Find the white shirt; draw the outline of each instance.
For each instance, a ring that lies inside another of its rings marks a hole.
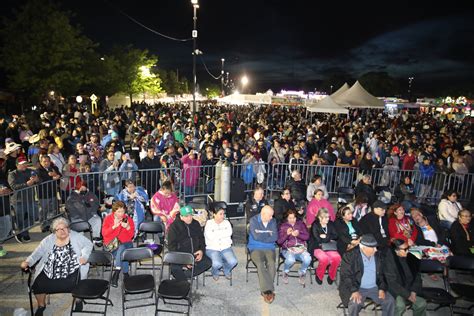
[[[438,209],[439,220],[452,222],[456,221],[456,220],[458,216],[458,212],[462,209],[462,207],[459,202],[452,202],[447,199],[443,199],[439,204]]]
[[[422,231],[423,235],[425,239],[430,241],[436,244],[438,243],[438,239],[436,233],[433,228],[429,225],[427,225],[423,227],[420,227]]]
[[[216,223],[214,219],[207,221],[204,232],[205,239],[206,245],[206,249],[220,251],[231,247],[232,243],[232,228],[229,221],[225,220],[219,224]]]

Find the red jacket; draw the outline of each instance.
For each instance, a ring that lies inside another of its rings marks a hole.
[[[407,242],[409,238],[415,243],[417,235],[417,229],[414,228],[414,224],[412,222],[409,218],[405,216],[402,220],[399,220],[395,217],[390,217],[388,225],[390,240],[397,239],[401,239]],[[409,228],[404,230],[404,227]]]
[[[117,237],[121,243],[131,242],[134,236],[134,224],[133,220],[129,215],[125,215],[131,228],[127,230],[120,225],[116,229],[112,229],[114,222],[114,214],[112,213],[105,217],[102,228],[103,241],[105,245],[106,245],[116,237]]]
[[[414,170],[414,166],[416,162],[416,156],[413,154],[412,156],[406,155],[404,157],[402,165],[402,170]]]

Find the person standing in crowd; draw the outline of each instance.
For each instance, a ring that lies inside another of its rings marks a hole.
[[[312,259],[307,249],[307,242],[310,236],[306,227],[302,220],[297,219],[297,212],[293,209],[289,209],[283,215],[284,220],[279,229],[278,239],[277,243],[281,248],[281,253],[285,259],[283,273],[283,282],[287,285],[289,271],[296,261],[300,261],[301,265],[298,272],[300,284],[304,285],[306,280],[306,272],[310,264]]]
[[[94,132],[90,134],[90,141],[85,144],[85,151],[89,154],[89,158],[91,162],[91,168],[93,172],[97,172],[99,169],[100,164],[103,159],[104,148],[100,145],[99,138],[99,134]]]
[[[249,223],[251,218],[255,215],[259,214],[264,206],[269,204],[268,203],[267,201],[264,197],[264,190],[261,186],[257,186],[254,190],[252,197],[249,197],[245,204],[245,212],[247,225]]]
[[[219,272],[222,268],[225,279],[230,279],[232,270],[234,269],[238,262],[236,257],[232,249],[232,236],[233,232],[231,223],[225,217],[225,208],[213,208],[213,219],[207,221],[204,232],[206,247],[206,255],[212,259],[212,275],[214,280],[218,282],[219,276]]]
[[[122,164],[121,162],[119,169],[120,173],[120,179],[124,185],[126,180],[130,180],[133,182],[135,182],[137,178],[138,172],[137,174],[138,168],[138,167],[134,160],[132,159],[131,158],[129,153],[125,153],[121,155]]]
[[[301,205],[301,203],[305,201],[306,197],[306,189],[307,189],[304,181],[301,176],[301,173],[297,170],[293,170],[291,173],[291,179],[288,180],[285,186],[289,188],[292,193],[293,198],[296,203],[296,204]]]
[[[345,254],[342,259],[341,268],[341,280],[339,286],[339,292],[343,305],[348,307],[348,314],[351,316],[359,315],[360,311],[364,305],[365,299],[368,297],[377,304],[382,305],[382,316],[389,316],[394,315],[394,299],[388,291],[388,287],[384,277],[384,266],[382,256],[377,250],[378,243],[372,234],[363,234],[361,240],[359,247]]]
[[[87,261],[93,248],[91,241],[79,233],[69,230],[69,221],[62,217],[53,220],[52,227],[53,233],[44,238],[38,246],[28,258],[21,263],[21,268],[25,270],[37,264],[35,268],[31,289],[35,296],[37,303],[37,310],[34,316],[42,316],[46,308],[46,294],[53,293],[67,293],[73,290],[78,280],[87,278],[89,267]],[[76,311],[82,311],[82,302],[76,303]]]
[[[124,251],[133,247],[134,225],[132,218],[126,214],[126,205],[121,201],[116,201],[112,206],[112,213],[106,216],[103,223],[102,230],[103,242],[107,250],[111,251],[111,252],[114,257],[114,262],[115,266],[113,272],[110,286],[117,287],[121,271],[126,279],[129,275],[129,262],[120,260]]]
[[[445,229],[449,229],[451,227],[452,223],[456,221],[458,216],[459,211],[462,209],[462,205],[457,201],[458,197],[457,192],[453,190],[449,190],[443,194],[442,198],[438,206],[438,215],[440,222],[441,227]]]
[[[75,188],[76,182],[78,182],[80,178],[78,177],[79,171],[79,167],[77,164],[77,160],[76,155],[69,155],[67,164],[63,168],[62,173],[63,177],[61,181],[60,185],[62,192],[62,197],[64,201],[69,195],[70,191],[71,191]]]
[[[184,193],[186,201],[190,201],[195,193],[195,189],[198,182],[199,181],[201,161],[201,153],[196,154],[192,148],[189,153],[189,154],[185,155],[180,159],[183,165],[182,174],[184,189]]]
[[[145,212],[146,214],[145,205],[148,200],[148,195],[142,187],[136,187],[132,180],[125,180],[125,188],[117,195],[117,199],[125,203],[127,210],[127,214],[133,218],[135,229],[135,236],[137,233],[141,223],[145,221]]]
[[[31,240],[28,229],[30,227],[38,220],[38,208],[35,202],[35,191],[32,187],[36,185],[40,180],[37,174],[34,170],[28,168],[28,163],[25,158],[20,156],[16,161],[17,169],[12,171],[8,174],[8,182],[11,189],[15,191],[10,200],[13,206],[15,217],[15,221],[17,233],[14,238],[19,242],[30,242]]]
[[[0,179],[0,258],[7,256],[7,252],[2,246],[3,240],[5,240],[10,234],[12,230],[12,223],[10,213],[11,208],[10,207],[10,195],[12,191],[8,186],[8,182],[4,179]]]
[[[62,153],[58,145],[56,144],[50,144],[48,150],[48,155],[50,158],[52,163],[61,171],[63,170],[66,163]]]
[[[46,231],[49,230],[47,221],[58,213],[58,201],[57,197],[58,189],[58,181],[61,177],[61,174],[56,166],[52,165],[50,157],[47,155],[40,155],[40,164],[37,170],[37,172],[40,184],[38,186],[38,196],[40,204],[40,220],[42,223],[42,231]]]
[[[195,276],[197,276],[208,270],[212,266],[212,262],[206,254],[205,251],[206,246],[203,231],[198,221],[193,218],[193,209],[189,206],[184,206],[179,210],[180,215],[176,219],[169,227],[168,236],[168,250],[189,253],[194,255],[195,259],[194,270],[194,274],[191,275],[191,266],[173,265],[171,267],[171,272],[176,280],[183,281]]]
[[[470,211],[466,209],[462,209],[458,214],[458,219],[452,224],[450,229],[451,249],[454,255],[474,256],[474,228],[472,222],[472,215]]]
[[[140,170],[141,178],[142,185],[149,194],[156,192],[160,189],[160,180],[161,176],[160,173],[161,163],[159,157],[155,156],[155,146],[149,146],[146,150],[146,157],[141,160],[140,165]]]
[[[72,223],[82,221],[88,222],[91,226],[93,239],[96,244],[100,244],[101,238],[101,234],[102,220],[98,213],[100,206],[99,200],[96,195],[88,190],[86,183],[82,181],[78,181],[76,184],[76,189],[73,190],[66,201],[66,209]]]
[[[415,256],[408,252],[409,246],[405,240],[399,239],[393,239],[391,250],[386,252],[384,260],[384,274],[388,287],[388,291],[395,299],[395,315],[400,316],[404,314],[406,310],[406,305],[410,304],[414,316],[422,316],[426,315],[427,301],[419,295],[422,293],[422,282],[421,275],[419,271],[419,260]]]
[[[99,170],[102,174],[103,188],[104,192],[108,195],[115,196],[120,192],[121,187],[121,183],[119,171],[119,161],[115,157],[114,151],[108,151],[107,154],[106,159],[103,160],[100,165]]]
[[[367,196],[369,205],[372,205],[377,199],[376,193],[372,185],[372,178],[369,174],[364,174],[362,177],[361,181],[359,181],[355,189],[355,195],[358,196],[361,194],[365,194]]]
[[[266,205],[262,208],[261,212],[250,219],[248,244],[247,247],[250,253],[250,257],[256,266],[259,280],[261,294],[263,297],[265,302],[269,304],[273,302],[275,297],[274,288],[274,280],[276,271],[275,262],[276,264],[275,248],[275,244],[278,239],[278,233],[276,221],[273,217],[274,212],[271,206]]]
[[[314,256],[318,261],[318,266],[315,273],[316,282],[321,285],[323,281],[324,275],[328,265],[329,267],[327,282],[332,285],[336,277],[338,268],[339,268],[341,261],[341,256],[337,251],[337,242],[338,236],[335,225],[330,219],[329,212],[325,209],[321,209],[318,214],[318,219],[313,224],[311,229],[312,237],[312,247],[314,252]]]
[[[385,215],[387,207],[384,203],[380,201],[376,201],[372,206],[373,211],[365,215],[359,222],[359,227],[362,234],[372,234],[375,238],[378,244],[379,250],[386,249],[389,244],[389,236],[388,223],[386,215]]]
[[[420,190],[419,190],[417,202],[421,204],[427,202],[431,191],[434,178],[435,174],[435,170],[434,163],[430,160],[430,156],[424,154],[423,158],[423,162],[419,166],[419,176]]]
[[[150,209],[153,216],[153,221],[161,221],[165,227],[166,232],[175,219],[180,210],[178,202],[180,201],[173,191],[173,183],[169,180],[167,180],[162,183],[160,190],[155,193],[152,198],[150,202]]]

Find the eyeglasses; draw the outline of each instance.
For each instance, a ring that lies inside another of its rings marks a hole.
[[[64,232],[68,231],[69,228],[67,227],[63,228],[59,228],[55,229],[55,232],[61,231]]]

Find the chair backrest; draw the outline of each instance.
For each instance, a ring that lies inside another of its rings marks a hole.
[[[89,257],[88,262],[93,265],[95,265],[112,266],[114,260],[113,256],[110,252],[106,251],[99,250],[96,250],[92,251]]]
[[[222,209],[227,210],[227,203],[224,201],[216,201],[211,204],[212,210],[218,209]]]
[[[208,203],[208,197],[206,196],[197,196],[199,197],[194,197],[192,200],[192,202],[197,203],[203,203],[207,205]]]
[[[126,249],[122,254],[122,256],[121,260],[124,261],[136,261],[144,259],[149,259],[149,258],[153,259],[154,255],[153,256],[153,251],[147,247],[142,247],[138,248],[134,248]]]
[[[197,209],[203,209],[208,210],[208,204],[203,202],[199,202],[191,201],[186,204],[196,210]]]
[[[177,252],[169,252],[165,254],[163,261],[163,263],[170,264],[190,265],[194,265],[194,257],[193,255],[189,253]]]
[[[443,273],[445,269],[445,267],[442,263],[437,260],[433,260],[423,259],[421,261],[420,259],[420,264],[419,269],[420,273]]]
[[[452,256],[448,258],[448,263],[449,269],[460,270],[474,271],[474,259],[473,257],[463,256]]]
[[[351,195],[355,195],[355,190],[353,188],[349,187],[339,187],[337,190],[338,194]]]
[[[159,234],[163,233],[163,226],[161,222],[157,222],[153,221],[154,222],[144,222],[140,224],[139,231],[141,232],[153,234]]]
[[[91,232],[92,230],[91,225],[86,221],[77,221],[79,222],[74,222],[70,224],[70,229],[75,231],[78,232]]]

